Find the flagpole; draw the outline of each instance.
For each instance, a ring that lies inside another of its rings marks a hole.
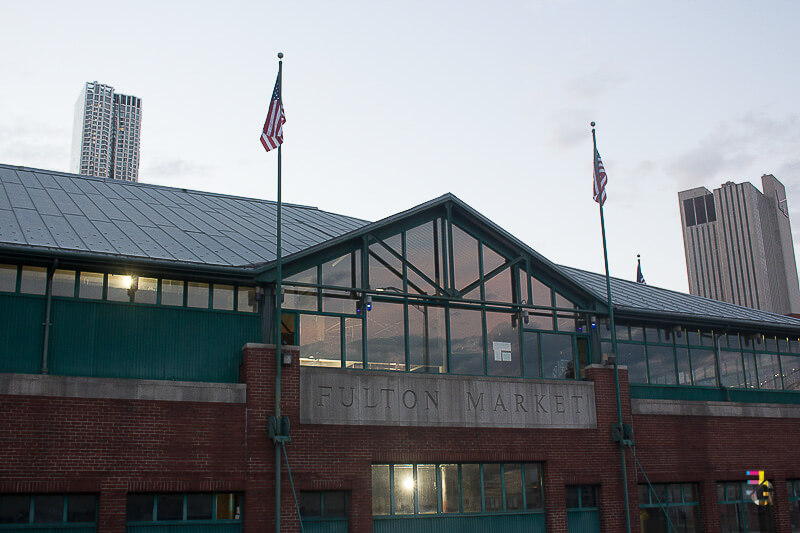
[[[281,155],[282,143],[277,146],[277,262],[276,303],[275,331],[276,341],[276,374],[275,397],[275,423],[280,428],[281,412],[281,381],[282,359],[282,322],[281,318],[282,306],[282,269],[281,230],[282,199],[281,184]],[[275,439],[275,533],[280,533],[281,513],[281,448]],[[279,61],[278,83],[279,87],[278,94],[278,107],[282,106],[282,64],[283,52],[277,54]]]
[[[618,369],[617,344],[615,324],[612,300],[604,218],[602,199],[598,201],[600,214],[602,239],[604,256],[607,297],[607,305],[609,313],[613,357],[614,355],[614,373],[618,422],[620,437],[620,451],[623,485],[626,532],[631,533],[628,485],[624,444],[623,423]],[[593,161],[595,176],[598,176],[595,122],[591,122],[593,142]]]

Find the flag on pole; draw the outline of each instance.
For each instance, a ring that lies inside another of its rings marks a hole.
[[[260,139],[266,151],[269,151],[278,147],[283,141],[283,131],[282,127],[286,120],[282,103],[280,83],[280,73],[275,84],[267,116]]]
[[[606,200],[606,192],[605,190],[607,182],[607,176],[599,153],[595,148],[594,157],[594,171],[593,194],[593,199],[602,206]]]
[[[644,284],[646,285],[645,279],[642,273],[641,266],[640,257],[638,253],[637,256],[637,283]]]

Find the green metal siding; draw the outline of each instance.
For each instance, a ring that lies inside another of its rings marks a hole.
[[[800,392],[792,391],[777,391],[731,388],[695,387],[683,386],[645,385],[630,384],[630,390],[631,398],[684,400],[697,401],[724,401],[756,403],[800,404]]]
[[[63,531],[71,533],[95,533],[97,530],[95,526],[85,526],[65,524],[53,524],[43,525],[26,524],[20,525],[0,526],[0,532],[6,533],[13,532],[36,533],[46,533],[56,531]]]
[[[303,520],[303,529],[304,533],[348,533],[348,520],[326,520]]]
[[[181,523],[176,524],[152,525],[131,526],[127,526],[126,533],[240,533],[242,530],[241,523],[203,523],[199,524]]]
[[[591,510],[573,510],[567,512],[568,533],[600,533],[600,523],[599,512],[596,508]]]
[[[487,531],[520,532],[532,533],[545,532],[545,514],[540,513],[536,514],[507,514],[443,517],[426,517],[380,519],[373,518],[373,533],[483,533]]]
[[[43,344],[43,327],[45,312],[45,299],[3,293],[0,297],[0,372],[33,373],[40,373]]]
[[[237,382],[242,346],[248,342],[259,342],[261,337],[260,315],[231,312],[114,303],[110,302],[54,298],[52,302],[49,356],[50,374],[78,376],[221,382]],[[41,367],[43,327],[46,300],[42,296],[0,295],[0,372],[38,373]]]

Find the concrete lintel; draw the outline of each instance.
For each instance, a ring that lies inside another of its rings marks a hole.
[[[779,418],[800,418],[800,405],[732,402],[703,401],[666,400],[652,399],[631,399],[632,414],[637,415],[690,416],[727,417]]]
[[[246,403],[246,385],[242,384],[130,379],[98,378],[31,374],[0,374],[0,395],[14,395],[83,398],[167,401],[226,403]]]

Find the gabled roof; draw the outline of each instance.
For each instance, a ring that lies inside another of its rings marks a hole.
[[[611,278],[612,297],[615,311],[640,316],[672,317],[678,320],[713,322],[735,326],[762,325],[760,326],[800,329],[800,320],[794,318],[693,295],[637,283],[617,278]],[[575,282],[589,290],[597,299],[606,300],[606,281],[604,275],[561,265],[560,269]]]
[[[68,251],[132,258],[226,267],[247,265],[276,260],[276,202],[109,179],[97,178],[0,164],[0,248],[30,247],[34,249]],[[327,212],[306,206],[284,204],[282,220],[283,255],[289,255],[367,224],[363,220]]]

